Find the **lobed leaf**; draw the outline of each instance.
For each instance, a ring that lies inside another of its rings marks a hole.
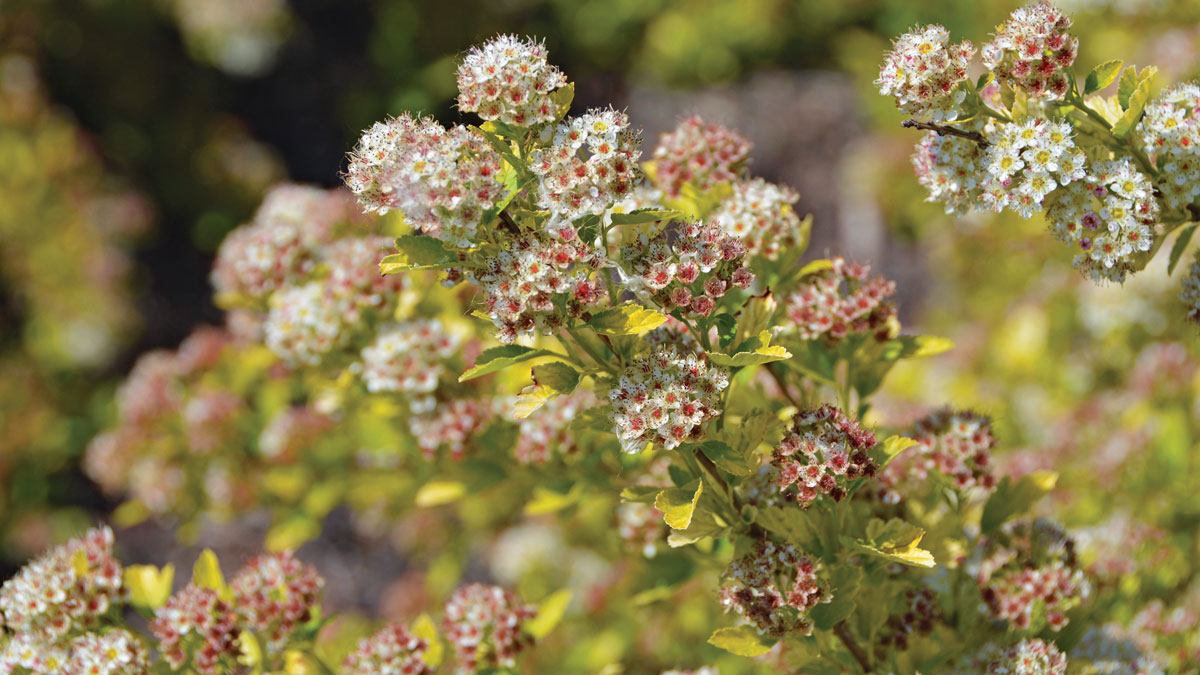
[[[698,503],[703,492],[703,481],[694,481],[694,488],[690,486],[663,489],[657,495],[654,502],[655,507],[664,514],[664,522],[673,529],[684,530],[690,525]]]
[[[1112,84],[1117,78],[1120,72],[1124,62],[1120,59],[1114,59],[1100,64],[1091,70],[1086,77],[1085,81],[1084,94],[1090,94],[1101,90]]]
[[[458,381],[463,382],[504,369],[521,362],[536,358],[547,356],[558,356],[552,352],[513,344],[488,349],[481,353],[472,367],[460,375]]]
[[[395,246],[398,252],[382,259],[379,264],[381,274],[388,275],[410,270],[435,269],[445,267],[457,262],[457,256],[445,248],[440,239],[427,235],[408,234],[395,238]]]
[[[735,655],[746,657],[756,657],[767,653],[773,648],[775,641],[764,637],[753,627],[746,625],[734,627],[716,629],[708,639],[708,643]]]
[[[658,311],[646,308],[634,303],[628,303],[609,308],[597,313],[587,322],[598,334],[608,336],[633,335],[641,335],[661,325],[666,321],[667,317]]]

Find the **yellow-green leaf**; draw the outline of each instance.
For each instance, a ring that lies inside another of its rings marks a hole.
[[[621,491],[620,495],[623,501],[651,504],[655,502],[657,495],[663,488],[655,486],[632,485],[626,487]]]
[[[205,548],[201,553],[193,567],[192,583],[199,587],[214,590],[223,595],[227,588],[216,554],[211,549]]]
[[[672,528],[679,530],[687,529],[691,523],[695,510],[703,491],[703,481],[696,481],[694,487],[690,485],[682,488],[668,488],[659,492],[655,499],[655,507],[664,514],[664,521]]]
[[[931,552],[919,548],[919,544],[926,531],[897,518],[885,522],[875,517],[868,525],[866,541],[861,539],[856,542],[859,548],[893,561],[916,567],[932,568],[936,564]]]
[[[784,360],[791,358],[792,354],[782,346],[770,345],[771,333],[763,329],[755,340],[748,340],[748,345],[742,345],[750,350],[739,352],[732,356],[720,353],[712,353],[708,356],[714,364],[726,367],[746,367]]]
[[[1123,61],[1119,59],[1114,59],[1100,64],[1091,70],[1086,77],[1085,82],[1084,94],[1090,94],[1103,89],[1112,84],[1116,79],[1123,65]]]
[[[514,399],[513,410],[513,418],[518,419],[524,419],[550,400],[559,396],[560,392],[553,388],[545,385],[533,385],[524,388]]]
[[[456,481],[443,481],[433,480],[421,486],[415,497],[415,504],[419,507],[429,507],[451,503],[461,498],[466,492],[466,484]]]
[[[521,362],[544,356],[556,356],[553,352],[513,344],[493,348],[486,350],[479,355],[472,367],[460,375],[459,382],[463,382],[504,369]]]
[[[426,614],[421,614],[411,625],[412,634],[425,641],[427,648],[421,656],[426,664],[436,669],[442,662],[444,655],[444,645],[439,638],[436,626],[430,617]]]
[[[726,443],[715,440],[710,440],[699,444],[698,449],[721,469],[735,476],[744,476],[750,474],[753,470],[749,463],[746,454],[738,451]]]
[[[124,586],[129,590],[131,603],[136,606],[154,610],[164,605],[171,593],[174,574],[174,566],[169,564],[161,568],[151,565],[132,565],[124,567]]]
[[[832,269],[833,265],[832,261],[828,259],[818,259],[805,264],[795,276],[800,278],[826,270]]]
[[[641,335],[661,325],[666,321],[667,317],[656,310],[649,309],[633,303],[628,303],[602,310],[592,317],[587,323],[599,334],[609,336],[632,335]]]
[[[672,209],[661,209],[645,208],[626,213],[612,213],[612,225],[636,224],[674,219],[684,215],[680,211]]]
[[[880,470],[885,467],[902,452],[919,444],[913,439],[897,435],[892,435],[876,445],[871,451],[872,458],[875,462]]]
[[[409,270],[432,269],[445,266],[457,261],[457,257],[445,248],[440,240],[432,236],[408,234],[394,240],[398,253],[385,257],[379,264],[381,274],[387,275]]]
[[[563,617],[572,597],[571,591],[564,589],[551,594],[539,604],[536,616],[525,624],[526,632],[538,639],[544,638],[556,627]]]
[[[577,386],[580,379],[580,374],[578,370],[564,363],[555,361],[534,367],[532,371],[533,381],[538,385],[546,386],[561,394],[570,394]]]
[[[296,513],[272,525],[267,532],[264,541],[264,548],[269,552],[278,552],[292,550],[320,535],[321,529],[320,521],[304,514]]]
[[[763,637],[756,629],[746,625],[718,629],[707,639],[708,643],[733,654],[746,657],[756,657],[765,654],[771,650],[774,645],[774,641]]]
[[[530,516],[554,513],[568,507],[577,502],[582,493],[577,483],[566,493],[557,492],[541,486],[533,488],[533,496],[524,508],[524,514]]]

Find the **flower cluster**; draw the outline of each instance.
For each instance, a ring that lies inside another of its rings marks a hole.
[[[1066,32],[1072,24],[1069,17],[1045,0],[1040,0],[1034,4],[1014,11],[1007,22],[998,27],[993,39],[982,46],[980,52],[984,65],[995,73],[998,81],[1023,91],[1032,96],[1046,96],[1053,99],[1061,99],[1070,89],[1068,70],[1073,64],[1077,55],[1078,39]]]
[[[1165,675],[1167,670],[1154,653],[1148,653],[1146,641],[1132,631],[1116,623],[1109,623],[1102,626],[1090,627],[1083,635],[1079,642],[1070,652],[1072,667],[1085,663],[1092,668],[1091,672],[1118,675],[1124,674],[1135,675]]]
[[[292,364],[317,366],[327,353],[344,343],[346,335],[342,330],[343,322],[340,312],[341,308],[326,291],[325,286],[318,280],[299,286],[286,288],[272,296],[271,307],[265,323],[265,341],[268,347],[281,358]]]
[[[975,487],[990,489],[996,485],[996,479],[991,470],[991,451],[995,443],[989,418],[971,412],[946,409],[934,412],[915,423],[909,435],[919,443],[914,450],[919,457],[913,471],[920,477],[936,470],[952,480],[959,489],[969,489]]]
[[[148,675],[150,668],[148,652],[139,640],[125,629],[115,629],[104,633],[85,633],[64,644],[45,644],[30,634],[22,633],[15,634],[0,647],[0,671],[5,673],[28,672],[34,675]]]
[[[629,363],[608,395],[613,408],[611,418],[617,435],[626,453],[638,453],[651,443],[660,444],[667,449],[672,449],[685,441],[702,439],[705,422],[720,414],[720,394],[729,384],[728,373],[723,369],[710,365],[704,355],[680,352],[669,347],[655,347],[652,352]]]
[[[112,555],[113,536],[111,530],[106,527],[88,531],[83,537],[71,540],[33,560],[0,587],[0,618],[3,626],[14,632],[25,634],[43,644],[59,643],[72,629],[91,627],[114,603],[122,601],[125,593],[122,566]]]
[[[571,219],[590,214],[600,215],[630,193],[639,176],[637,161],[641,154],[639,133],[631,129],[627,114],[611,109],[594,109],[581,116],[566,120],[556,127],[551,147],[533,152],[530,157],[530,168],[540,178],[538,189],[538,203],[542,208]]]
[[[968,67],[975,48],[968,40],[950,45],[949,32],[941,25],[928,25],[901,36],[894,41],[893,49],[886,54],[876,84],[883,95],[894,97],[897,107],[905,113],[919,117],[927,115],[936,121],[957,119],[957,107],[965,97],[965,92],[956,87],[968,78]]]
[[[238,639],[241,632],[230,604],[220,599],[217,591],[189,583],[155,612],[155,617],[150,624],[150,630],[159,641],[158,650],[172,668],[178,669],[191,658],[191,666],[204,675],[214,675],[225,671],[221,667],[230,666],[239,653]]]
[[[1056,238],[1079,247],[1082,251],[1074,257],[1073,264],[1091,279],[1123,282],[1128,274],[1138,269],[1134,256],[1151,250],[1154,239],[1154,229],[1158,214],[1158,204],[1154,197],[1154,188],[1149,179],[1137,169],[1129,159],[1099,162],[1092,167],[1086,182],[1074,183],[1052,193],[1046,201],[1046,217]]]
[[[942,135],[930,130],[917,144],[910,161],[919,182],[928,192],[927,201],[943,203],[947,213],[962,215],[978,204],[983,193],[981,178],[986,154],[981,145],[971,140],[952,135]],[[986,133],[995,126],[982,118],[975,118],[958,126],[965,132]]]
[[[306,448],[310,447],[327,431],[333,427],[334,419],[306,405],[288,407],[275,414],[265,425],[257,440],[259,453],[266,459],[276,462],[286,462],[295,461]]]
[[[459,339],[443,329],[440,322],[435,320],[414,320],[403,323],[386,325],[380,329],[373,342],[362,350],[362,377],[367,390],[371,392],[391,391],[412,394],[428,394],[435,390],[445,367],[444,362],[458,351]]]
[[[578,450],[570,424],[579,414],[597,404],[594,394],[586,390],[579,390],[565,396],[557,396],[543,405],[533,414],[521,421],[517,439],[513,452],[517,460],[523,464],[546,464],[556,455],[568,455]]]
[[[374,125],[364,133],[350,159],[345,181],[366,211],[383,214],[398,208],[411,225],[461,248],[470,248],[477,240],[479,223],[483,214],[502,195],[503,187],[499,180],[501,158],[483,137],[465,127],[456,126],[447,130],[431,118],[414,118],[408,114]]]
[[[1183,303],[1187,312],[1186,316],[1189,322],[1200,324],[1200,251],[1194,257],[1193,261],[1181,282],[1182,289],[1179,298]]]
[[[1067,675],[1067,659],[1052,642],[1048,643],[1036,638],[1028,638],[1012,645],[1002,645],[995,643],[989,643],[977,651],[961,658],[954,666],[952,672],[956,675]]]
[[[564,327],[567,318],[580,316],[586,308],[602,303],[608,296],[603,282],[593,273],[608,264],[603,253],[575,237],[568,241],[544,241],[535,235],[529,234],[508,242],[508,246],[485,258],[481,269],[469,272],[470,278],[482,288],[487,312],[498,330],[497,339],[506,344],[513,342],[519,334],[552,334]]]
[[[1003,125],[988,137],[989,144],[981,164],[986,171],[980,202],[998,212],[1008,207],[1026,218],[1031,217],[1042,205],[1048,195],[1058,187],[1069,185],[1086,177],[1086,157],[1075,145],[1070,124],[1066,122],[1054,122],[1038,118],[1029,118],[1022,122]]]
[[[690,116],[679,123],[673,131],[662,135],[653,155],[655,163],[655,183],[669,198],[679,198],[684,184],[691,184],[702,193],[720,183],[735,181],[741,174],[751,149],[750,141],[738,133],[720,124],[706,122],[698,116]]]
[[[896,311],[889,298],[895,293],[895,283],[879,276],[869,278],[870,266],[846,261],[839,257],[831,259],[831,266],[808,276],[804,281],[785,301],[786,312],[791,321],[790,328],[803,340],[825,339],[836,342],[850,333],[872,333],[885,338],[889,323]]]
[[[674,228],[667,228],[652,238],[641,234],[636,242],[622,248],[621,255],[628,269],[625,286],[636,293],[647,296],[661,306],[675,308],[691,317],[706,317],[715,309],[717,300],[734,287],[745,289],[753,283],[754,273],[742,263],[746,250],[741,241],[725,232],[717,222],[711,220],[707,222],[683,221]]]
[[[803,241],[802,223],[792,206],[799,198],[798,193],[787,187],[767,182],[759,177],[751,180],[734,183],[732,195],[725,199],[710,218],[728,234],[741,240],[749,254],[758,255],[770,260],[777,259],[781,251],[796,249]]]
[[[275,554],[263,554],[253,559],[232,578],[230,583],[233,593],[233,604],[240,625],[253,630],[265,638],[269,652],[279,653],[290,636],[299,626],[312,618],[312,608],[319,603],[325,582],[315,569],[299,561],[289,551]]]
[[[867,452],[876,445],[874,434],[862,428],[859,423],[832,406],[824,405],[818,408],[796,413],[790,430],[777,444],[772,455],[771,463],[778,472],[778,488],[783,495],[805,507],[822,495],[827,495],[835,501],[841,500],[846,494],[847,483],[860,477],[874,477],[877,468]]]
[[[348,656],[344,663],[344,672],[348,675],[432,675],[436,670],[423,659],[429,647],[428,642],[413,635],[403,625],[390,624],[371,637],[360,640],[357,649]]]
[[[1044,607],[1046,622],[1051,630],[1060,631],[1068,622],[1067,611],[1089,597],[1091,585],[1077,564],[1074,542],[1056,525],[1047,521],[1019,521],[1006,525],[996,541],[985,542],[985,554],[975,573],[976,581],[991,616],[1007,621],[1020,630],[1039,628],[1033,625],[1033,613],[1036,606]]]
[[[935,622],[941,618],[941,611],[936,594],[931,588],[923,587],[918,590],[910,588],[905,593],[903,598],[904,604],[900,613],[890,614],[883,628],[879,643],[883,647],[893,647],[897,650],[907,650],[910,636],[914,633],[925,637],[932,632]]]
[[[1168,89],[1147,105],[1137,133],[1143,149],[1159,171],[1157,186],[1167,207],[1173,209],[1184,209],[1200,195],[1200,119],[1196,116],[1200,107],[1200,85],[1185,82]]]
[[[553,121],[556,117],[557,107],[552,96],[555,90],[567,83],[565,75],[556,67],[547,63],[547,51],[543,43],[531,39],[523,40],[511,35],[500,35],[480,46],[473,47],[459,66],[457,73],[459,94],[458,106],[461,111],[474,112],[487,121],[498,120],[506,124],[528,126]]]
[[[537,614],[534,606],[522,604],[515,594],[503,588],[475,583],[459,587],[447,602],[444,609],[443,629],[455,652],[460,672],[474,672],[480,668],[499,667],[514,668],[516,656],[532,644],[533,640],[523,629],[523,623],[530,620]]]
[[[431,459],[435,457],[440,449],[445,448],[452,459],[461,460],[464,456],[468,441],[491,421],[495,414],[495,406],[489,401],[474,399],[457,399],[439,404],[433,409],[414,416],[409,419],[410,432],[416,438],[424,456]]]
[[[765,539],[756,542],[751,552],[731,562],[723,576],[724,583],[720,590],[721,602],[726,611],[734,610],[753,623],[768,637],[778,638],[788,635],[811,635],[812,623],[808,614],[818,603],[829,602],[834,598],[820,575],[821,563],[801,553],[794,545],[778,543]]]
[[[363,237],[344,237],[333,242],[323,251],[324,259],[329,271],[324,281],[326,292],[333,300],[343,321],[348,325],[359,324],[364,311],[374,312],[384,317],[395,307],[397,295],[405,288],[407,281],[403,275],[380,275],[379,262],[392,251],[391,239],[380,236]]]

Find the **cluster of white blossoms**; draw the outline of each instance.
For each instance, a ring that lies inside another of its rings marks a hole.
[[[1067,675],[1067,659],[1052,642],[1048,643],[1036,638],[1028,638],[1012,645],[1002,645],[995,643],[990,643],[973,653],[959,659],[950,671],[955,675]]]
[[[1091,169],[1087,179],[1051,193],[1045,204],[1045,213],[1052,232],[1061,241],[1078,246],[1082,250],[1074,257],[1073,264],[1092,280],[1123,282],[1128,274],[1138,269],[1133,257],[1152,248],[1155,235],[1154,228],[1159,212],[1153,184],[1129,159],[1098,162]]]
[[[502,160],[483,137],[466,127],[454,126],[447,130],[432,118],[416,118],[406,115],[375,124],[363,134],[357,147],[350,155],[345,183],[359,198],[360,205],[368,212],[384,214],[393,209],[401,210],[409,224],[458,247],[469,248],[475,243],[482,214],[503,195],[503,185],[498,181]]]
[[[547,62],[547,51],[543,43],[530,39],[522,40],[514,35],[501,35],[480,46],[473,47],[458,68],[457,75],[459,93],[458,106],[461,111],[475,113],[483,119],[521,126],[526,126],[553,121],[557,111],[552,95],[555,90],[567,84],[566,76],[556,67]]]
[[[998,212],[1010,208],[1026,218],[1031,217],[1041,206],[1047,195],[1060,186],[1068,185],[1086,177],[1086,156],[1075,146],[1070,123],[1031,118],[1022,122],[1004,125],[988,137],[989,144],[981,164],[986,171],[980,202]]]
[[[424,659],[431,645],[425,640],[415,636],[402,625],[390,624],[369,638],[360,639],[356,650],[347,657],[343,665],[346,675],[433,675],[435,668],[429,665]]]
[[[1170,88],[1147,105],[1137,133],[1143,149],[1154,163],[1159,172],[1157,185],[1167,208],[1182,209],[1200,197],[1200,118],[1196,115],[1200,107],[1200,85],[1185,83]]]
[[[611,109],[592,109],[584,115],[566,120],[556,127],[551,147],[530,154],[531,170],[539,176],[538,205],[555,214],[572,219],[589,214],[602,214],[630,193],[639,175],[637,161],[641,154],[639,133],[631,128],[627,114]]]
[[[977,205],[983,192],[981,177],[985,155],[983,147],[974,141],[954,135],[943,135],[930,131],[917,143],[911,162],[919,183],[929,192],[926,201],[943,203],[948,214],[964,215]],[[957,126],[965,132],[988,133],[995,127],[994,122],[978,117]]]
[[[1044,0],[1035,4],[1015,10],[1007,22],[999,27],[993,39],[981,46],[981,55],[984,65],[995,73],[998,81],[1023,91],[1032,96],[1045,96],[1055,99],[1061,99],[1070,89],[1068,70],[1075,61],[1079,40],[1066,32],[1071,26],[1071,19],[1059,9]]]
[[[427,394],[435,390],[445,369],[444,362],[456,352],[460,342],[457,336],[447,333],[438,320],[415,320],[403,323],[387,325],[380,329],[374,341],[362,350],[363,369],[362,378],[369,392],[393,391],[414,394]]]
[[[1178,298],[1184,303],[1187,313],[1187,319],[1194,323],[1200,323],[1200,252],[1197,252],[1187,273],[1181,281],[1182,290]]]
[[[85,633],[62,645],[42,643],[29,634],[15,634],[0,650],[0,672],[13,673],[19,668],[34,675],[145,675],[150,672],[149,654],[141,641],[124,629],[116,629],[103,633]]]
[[[392,239],[381,236],[363,237],[347,237],[336,240],[322,251],[328,274],[325,280],[326,291],[340,307],[343,320],[348,324],[357,324],[362,320],[362,311],[375,311],[385,314],[394,309],[397,297],[407,284],[405,275],[380,275],[379,262],[393,251]]]
[[[611,419],[624,451],[631,453],[641,452],[651,442],[671,450],[685,441],[702,439],[704,423],[720,413],[720,393],[729,385],[728,372],[708,363],[704,356],[691,353],[683,354],[669,347],[656,347],[650,354],[635,360],[628,365],[609,394],[613,408]]]
[[[752,145],[744,136],[720,124],[706,122],[698,116],[691,116],[681,121],[673,131],[662,135],[653,153],[655,166],[654,181],[667,197],[679,198],[684,184],[691,184],[701,193],[720,183],[735,181],[742,173]]]
[[[341,332],[343,324],[339,305],[331,300],[321,282],[314,281],[301,286],[288,288],[273,295],[271,299],[271,307],[265,323],[265,343],[279,357],[292,364],[318,365],[325,354],[343,342],[345,335]]]
[[[927,116],[934,121],[952,121],[958,118],[958,106],[965,99],[965,91],[956,87],[967,79],[969,62],[974,52],[972,43],[965,40],[957,44],[950,44],[948,31],[941,25],[927,25],[896,39],[892,50],[886,53],[876,84],[883,95],[893,96],[898,108],[905,113],[919,117]]]
[[[791,188],[770,183],[760,178],[733,184],[733,194],[722,202],[710,219],[722,227],[727,234],[739,238],[750,255],[759,255],[770,260],[777,259],[781,251],[799,246],[802,238],[801,221],[792,206],[799,200],[799,194]]]

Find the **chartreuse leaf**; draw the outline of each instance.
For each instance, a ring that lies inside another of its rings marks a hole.
[[[174,565],[169,564],[161,568],[151,565],[132,565],[124,567],[124,586],[129,590],[131,603],[136,606],[151,610],[157,609],[165,604],[171,593],[174,575]]]
[[[918,547],[926,531],[897,518],[885,522],[875,517],[868,525],[866,539],[860,539],[855,542],[859,549],[872,553],[888,560],[918,567],[933,568],[936,563],[931,553]]]
[[[568,394],[575,390],[580,380],[580,372],[574,368],[564,363],[556,361],[533,367],[532,372],[532,378],[536,384],[549,387],[561,394]]]
[[[569,82],[568,84],[554,91],[550,96],[556,108],[556,114],[555,121],[562,120],[569,112],[575,93],[575,86],[574,82]]]
[[[1152,72],[1141,80],[1128,99],[1125,112],[1122,116],[1113,126],[1112,133],[1118,138],[1125,138],[1129,136],[1141,118],[1145,105],[1149,102],[1154,80],[1154,73]]]
[[[297,548],[304,543],[319,536],[321,529],[320,521],[301,513],[294,513],[271,526],[267,532],[264,541],[264,548],[269,552],[278,552]]]
[[[635,485],[631,485],[625,487],[620,494],[621,499],[626,502],[631,502],[653,504],[662,488],[657,486]]]
[[[1114,59],[1100,64],[1091,70],[1086,77],[1085,81],[1084,94],[1090,94],[1101,90],[1112,84],[1117,78],[1123,65],[1123,61],[1119,59]]]
[[[661,325],[666,321],[667,317],[660,312],[643,307],[634,303],[628,303],[603,310],[592,316],[588,323],[598,334],[609,336],[632,335],[641,335]]]
[[[435,624],[427,614],[422,614],[410,625],[413,635],[424,641],[427,645],[422,657],[426,664],[436,669],[442,662],[444,655],[444,644],[439,638],[437,629]]]
[[[513,419],[525,419],[531,414],[547,402],[559,396],[560,392],[552,387],[544,385],[532,385],[525,388],[515,397],[513,407]]]
[[[715,352],[709,354],[709,358],[714,364],[726,367],[744,367],[757,365],[789,359],[793,356],[787,349],[778,345],[770,345],[771,337],[770,331],[762,330],[755,341],[751,341],[750,350],[738,352],[732,356]]]
[[[805,264],[799,271],[796,276],[800,278],[826,270],[833,269],[833,264],[832,260],[826,259],[818,259]]]
[[[210,549],[206,548],[201,553],[193,567],[192,583],[200,587],[216,591],[225,599],[231,598],[231,593],[225,582],[216,554]]]
[[[761,294],[750,298],[741,309],[738,314],[736,335],[733,342],[740,345],[744,341],[755,335],[759,334],[768,327],[770,320],[776,311],[778,304],[770,290],[766,290]]]
[[[981,518],[980,526],[982,534],[988,534],[996,529],[1009,519],[1025,512],[1053,489],[1057,482],[1058,475],[1055,471],[1039,470],[1022,477],[1016,483],[1008,475],[1001,480],[985,505]]]
[[[736,476],[744,476],[750,474],[752,470],[745,453],[739,452],[726,443],[715,440],[709,440],[695,446],[715,464],[724,471]]]
[[[673,529],[684,530],[690,525],[697,505],[703,492],[703,481],[695,481],[684,487],[669,488],[661,490],[655,498],[655,507],[664,514],[664,522]]]
[[[446,266],[457,261],[457,257],[445,248],[440,240],[432,236],[407,234],[395,239],[395,245],[398,253],[383,258],[379,263],[381,274],[387,275],[409,270],[432,269]]]
[[[419,507],[428,507],[446,504],[456,501],[466,494],[466,485],[458,481],[444,481],[434,480],[426,483],[419,488],[415,497],[415,504]]]
[[[460,375],[459,382],[463,382],[504,369],[516,364],[532,359],[545,356],[557,356],[553,352],[512,344],[488,349],[481,353],[472,367]]]
[[[1172,274],[1179,261],[1186,249],[1196,229],[1197,224],[1191,224],[1181,231],[1175,241],[1169,256],[1168,275]]]
[[[571,591],[564,589],[551,594],[539,604],[536,616],[525,624],[525,630],[537,639],[541,639],[548,635],[558,624],[564,615],[572,596]]]
[[[582,491],[579,484],[574,484],[567,493],[562,493],[540,486],[534,487],[532,498],[526,504],[523,511],[524,515],[542,515],[557,512],[572,505],[578,501]]]
[[[902,452],[918,444],[918,442],[913,439],[897,435],[892,435],[876,445],[870,452],[871,457],[879,470],[881,470],[885,467]]]
[[[663,209],[645,208],[626,213],[613,213],[611,217],[613,225],[637,224],[667,220],[678,218],[684,215],[681,211],[670,209]]]
[[[751,657],[761,656],[771,650],[776,641],[764,637],[753,627],[746,625],[734,627],[716,629],[706,642],[738,656]]]

